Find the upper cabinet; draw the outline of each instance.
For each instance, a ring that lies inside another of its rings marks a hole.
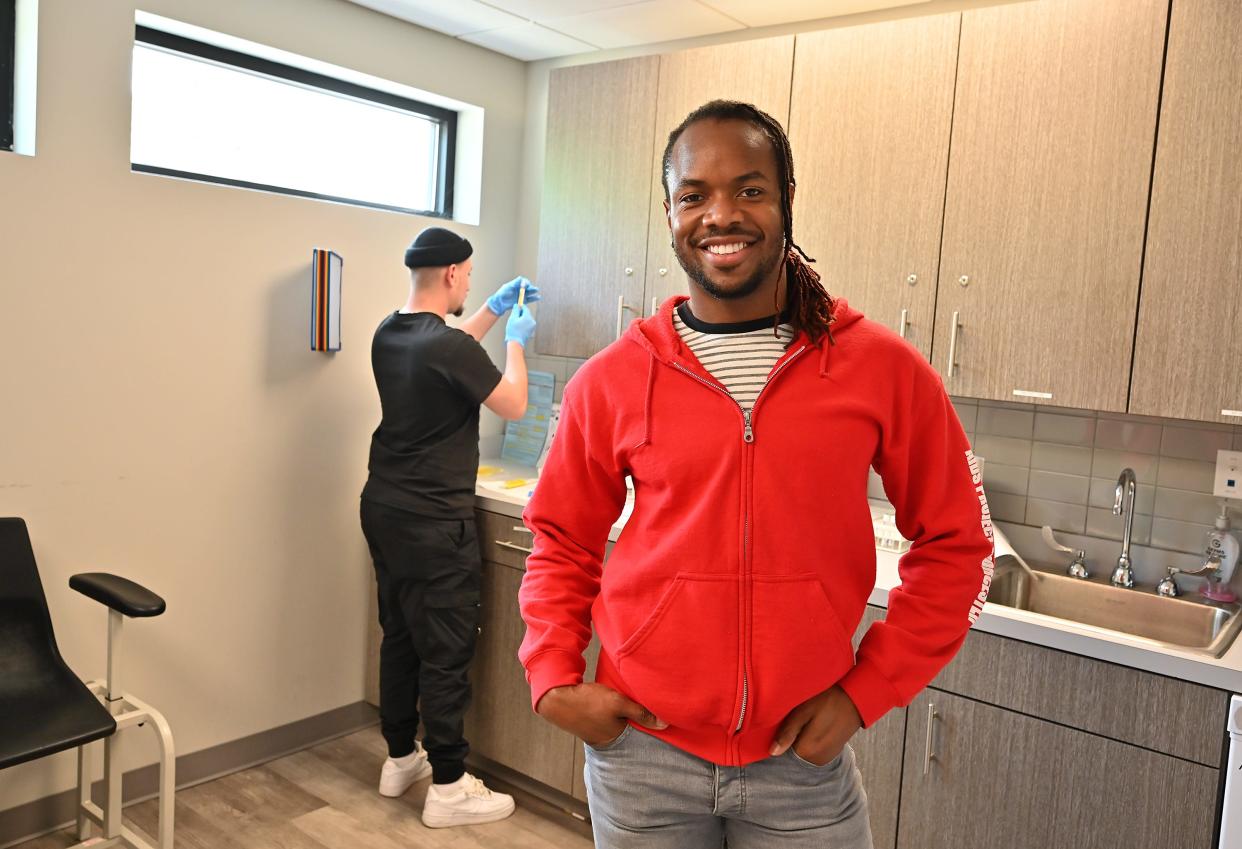
[[[681,51],[661,56],[655,120],[655,136],[651,172],[651,206],[644,301],[646,314],[652,314],[652,300],[659,302],[674,294],[688,294],[688,282],[670,245],[670,232],[663,206],[662,158],[669,134],[691,111],[713,99],[737,100],[753,104],[786,125],[789,111],[791,70],[793,65],[794,37],[788,36]]]
[[[1242,5],[1234,0],[1183,0],[1173,5],[1157,148],[1146,259],[1140,307],[1130,409],[1134,413],[1236,423],[1242,421],[1242,281],[1242,82]]]
[[[582,358],[589,357],[613,341],[632,318],[652,313],[652,303],[688,290],[688,284],[672,250],[664,211],[661,160],[668,135],[692,110],[715,98],[752,102],[785,123],[787,119],[794,42],[791,36],[683,51],[665,55],[557,69],[550,74],[544,189],[541,204],[538,283],[546,295],[546,306],[541,306],[535,344],[539,353]]]
[[[1126,411],[1168,0],[1044,0],[963,12],[932,359],[952,395]]]
[[[653,114],[660,58],[653,56],[553,70],[549,84],[546,158],[541,209],[537,281],[548,305],[539,309],[535,346],[540,353],[582,358],[591,356],[615,338],[622,319],[618,304],[642,286],[646,257],[650,194],[650,162],[653,139]]]
[[[960,20],[955,14],[798,35],[789,126],[795,169],[794,238],[813,259],[828,292],[844,297],[871,319],[884,323],[930,356]]]

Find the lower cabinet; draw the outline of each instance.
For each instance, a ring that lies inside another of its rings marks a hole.
[[[895,849],[896,845],[901,784],[901,769],[906,729],[906,709],[898,708],[889,712],[871,727],[858,732],[850,742],[854,751],[868,801],[869,816],[875,849]],[[855,649],[871,623],[884,618],[885,609],[868,605],[853,640]]]
[[[513,567],[485,560],[483,566],[481,629],[472,671],[473,697],[466,719],[466,736],[474,752],[566,794],[573,792],[576,738],[552,725],[534,713],[530,705],[530,689],[516,656],[526,629],[518,609],[517,596],[524,572]]]
[[[1183,849],[1212,849],[1219,773],[1216,769],[929,688],[908,707],[898,849]],[[1178,717],[1134,717],[1134,722],[1178,721]]]

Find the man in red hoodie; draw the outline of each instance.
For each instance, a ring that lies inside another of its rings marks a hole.
[[[826,293],[792,237],[793,164],[787,138],[777,121],[749,104],[714,100],[689,115],[670,135],[664,158],[665,206],[674,249],[690,281],[690,298],[676,296],[583,366],[566,388],[557,435],[524,520],[535,536],[519,598],[527,633],[520,651],[537,712],[587,744],[586,780],[597,847],[700,847],[871,847],[865,797],[847,741],[896,706],[907,704],[957,652],[991,581],[991,527],[975,460],[938,375],[911,345]],[[887,619],[870,627],[855,656],[850,642],[875,582],[875,548],[866,488],[872,466],[881,475],[900,530],[914,544],[900,562],[901,584],[889,593]],[[605,542],[627,499],[626,476],[633,480],[634,506],[604,568]],[[601,644],[595,683],[583,683],[584,657],[594,627]]]

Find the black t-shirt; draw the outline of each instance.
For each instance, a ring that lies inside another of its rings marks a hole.
[[[480,403],[498,386],[502,376],[476,339],[458,329],[448,327],[440,316],[428,312],[406,313],[395,312],[378,326],[372,345],[372,366],[382,406],[382,421],[372,436],[368,480],[361,497],[431,518],[444,519],[468,519],[473,517],[478,460]]]

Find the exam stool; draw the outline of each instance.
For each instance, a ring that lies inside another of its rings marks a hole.
[[[26,524],[21,518],[0,518],[0,770],[77,747],[78,767],[77,846],[105,847],[120,846],[136,849],[172,849],[175,770],[173,738],[166,720],[159,712],[121,690],[120,647],[124,617],[156,617],[165,611],[165,600],[136,583],[103,572],[72,575],[69,586],[108,607],[107,681],[82,682],[65,663],[59,652]],[[119,753],[122,731],[149,723],[160,740],[158,842],[154,843],[122,823],[122,774]],[[103,739],[105,798],[103,809],[90,800],[92,761],[89,744]],[[102,838],[89,839],[91,822],[102,828]]]

